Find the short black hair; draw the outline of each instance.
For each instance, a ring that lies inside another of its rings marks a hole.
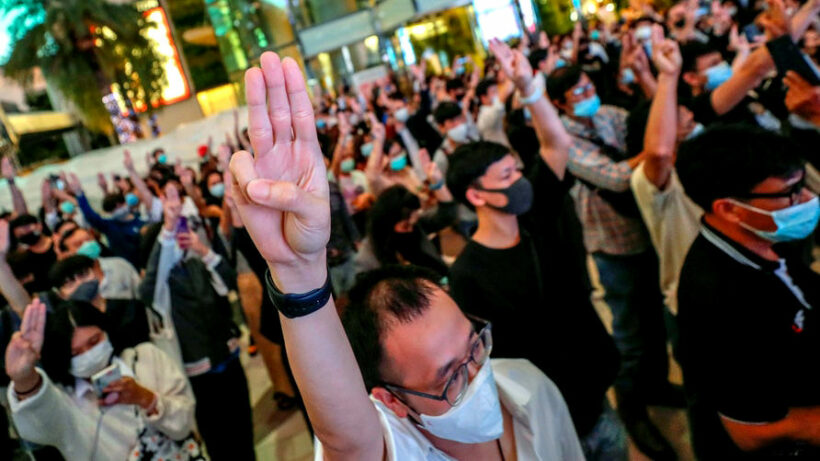
[[[704,43],[694,40],[681,45],[680,49],[681,53],[682,61],[681,73],[692,72],[696,72],[696,64],[698,58],[715,52],[720,53],[720,50],[711,44]]]
[[[22,214],[12,219],[9,223],[9,228],[11,236],[16,228],[26,226],[32,224],[36,224],[40,222],[36,216],[29,214]]]
[[[462,115],[461,107],[455,102],[450,101],[446,101],[440,103],[436,108],[433,114],[435,122],[440,125],[449,120],[454,119]]]
[[[405,96],[400,91],[396,90],[387,95],[388,99],[392,100],[405,101]]]
[[[421,208],[421,202],[417,196],[401,185],[395,185],[386,189],[378,196],[369,213],[367,227],[367,233],[371,240],[376,258],[382,265],[395,264],[399,262],[396,257],[397,245],[394,238],[396,223],[409,218],[412,212]]]
[[[549,54],[548,50],[539,48],[530,52],[528,59],[531,66],[533,70],[538,70],[540,63],[548,58]]]
[[[49,278],[53,287],[58,289],[62,286],[78,277],[86,274],[94,268],[95,260],[83,255],[73,255],[58,261],[52,267],[49,272]]]
[[[632,157],[642,152],[644,147],[644,141],[651,105],[651,101],[643,101],[633,108],[628,115],[626,123],[626,144],[628,157]]]
[[[47,313],[46,328],[42,349],[40,364],[51,380],[66,386],[73,386],[76,380],[70,373],[71,357],[71,344],[74,331],[76,327],[95,326],[108,333],[110,326],[108,319],[104,313],[89,303],[74,300],[60,302],[52,311]],[[111,344],[115,345],[114,355],[118,355],[121,351],[116,347],[117,342],[113,339]]]
[[[102,207],[103,211],[110,213],[121,205],[125,203],[125,199],[122,193],[118,192],[113,192],[106,195],[103,199],[102,203]]]
[[[374,387],[382,384],[384,380],[380,371],[384,361],[384,352],[382,346],[382,338],[392,325],[398,323],[408,323],[422,315],[430,306],[430,298],[440,279],[439,275],[430,270],[416,266],[406,265],[393,265],[360,274],[349,294],[350,302],[342,316],[342,322],[362,374],[368,392]]]
[[[493,78],[486,78],[479,82],[479,83],[476,87],[476,96],[480,98],[481,97],[487,95],[489,89],[493,86],[497,86],[498,84],[497,80]]]
[[[71,237],[77,232],[82,229],[78,226],[61,233],[60,236],[59,250],[65,253],[68,249],[65,243],[66,240]],[[55,230],[59,228],[58,226]]]
[[[547,78],[547,91],[551,99],[556,100],[562,103],[565,101],[565,93],[579,83],[583,72],[580,66],[575,65],[571,65],[554,70]]]
[[[688,196],[709,214],[715,200],[743,195],[768,178],[775,177],[785,178],[804,168],[805,162],[800,154],[800,148],[792,139],[756,126],[743,124],[713,126],[707,129],[700,135],[679,145],[676,163],[677,174]]]
[[[473,205],[466,199],[466,192],[468,188],[476,183],[480,177],[484,175],[489,167],[503,158],[510,153],[510,148],[497,143],[488,141],[476,141],[458,147],[452,155],[448,157],[447,185],[451,192],[458,201],[473,209]]]
[[[464,81],[461,78],[456,77],[448,79],[446,83],[446,91],[449,92],[455,90],[464,89],[465,87]]]

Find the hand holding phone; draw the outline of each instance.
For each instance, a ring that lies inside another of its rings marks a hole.
[[[98,398],[104,398],[104,390],[111,384],[121,379],[122,377],[118,364],[111,364],[111,365],[102,370],[91,377],[91,383]]]

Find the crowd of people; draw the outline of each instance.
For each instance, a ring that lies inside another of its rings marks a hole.
[[[579,22],[571,33],[550,38],[543,32],[508,43],[492,40],[486,57],[461,58],[439,75],[422,65],[311,101],[299,65],[268,51],[245,75],[248,128],[236,127],[216,149],[199,146],[200,164],[183,166],[160,148],[147,155],[141,174],[126,150],[122,175],[98,176],[104,200],[90,203],[76,174],[61,174],[42,182],[42,206],[33,214],[15,183],[15,170],[7,157],[1,165],[15,208],[0,217],[0,290],[8,305],[0,312],[6,410],[22,445],[38,459],[94,460],[145,459],[255,459],[251,401],[240,355],[241,322],[250,330],[250,352],[262,354],[280,409],[302,409],[315,440],[316,459],[627,460],[628,441],[653,460],[675,460],[676,452],[648,414],[651,406],[686,409],[697,459],[820,459],[820,372],[813,362],[820,350],[820,276],[816,267],[820,180],[820,0],[718,0],[706,6],[683,0],[661,12],[649,5],[615,24]],[[595,285],[613,317],[610,334],[592,303]],[[683,371],[683,386],[669,382],[669,349]]]

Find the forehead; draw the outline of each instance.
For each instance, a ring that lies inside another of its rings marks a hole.
[[[472,331],[471,324],[452,299],[441,289],[437,287],[430,297],[430,307],[422,314],[408,323],[396,323],[390,326],[382,341],[385,357],[385,362],[397,384],[410,388],[423,388],[436,380],[436,375],[439,369],[454,360],[459,360],[464,357]]]
[[[516,168],[516,164],[515,160],[511,154],[507,154],[501,159],[489,166],[486,171],[484,176],[494,177],[495,176],[500,176],[504,174],[510,170]]]
[[[83,229],[78,229],[72,233],[69,237],[65,239],[66,243],[72,242],[71,243],[84,241],[88,240],[92,238],[91,234],[87,231]]]
[[[750,192],[759,193],[766,193],[779,192],[792,185],[800,181],[805,176],[805,171],[801,169],[785,177],[770,177],[759,183]]]
[[[103,332],[100,328],[96,326],[83,326],[75,328],[72,337],[72,348],[75,349],[81,348],[87,344],[90,340]]]

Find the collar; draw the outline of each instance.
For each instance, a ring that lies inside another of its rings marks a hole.
[[[722,251],[728,256],[740,263],[758,270],[772,272],[780,267],[779,261],[771,261],[761,257],[755,253],[734,241],[730,239],[715,228],[706,222],[705,218],[701,219],[702,226],[700,232],[703,237],[713,245]]]
[[[533,430],[530,426],[526,408],[532,397],[532,393],[509,377],[503,374],[497,373],[494,366],[494,375],[500,399],[503,407],[507,409],[511,414],[516,422],[528,430]]]

